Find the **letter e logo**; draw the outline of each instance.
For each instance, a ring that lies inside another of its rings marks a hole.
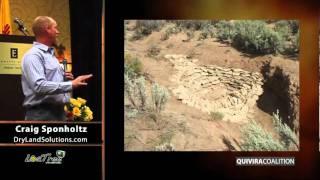
[[[17,59],[18,57],[18,48],[10,48],[11,58],[13,58]]]

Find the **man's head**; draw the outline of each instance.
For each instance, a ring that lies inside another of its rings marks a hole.
[[[59,32],[57,28],[57,24],[55,20],[53,18],[46,16],[39,16],[35,18],[35,19],[32,26],[32,29],[37,40],[42,39],[40,40],[45,41],[46,44],[50,46],[56,45],[57,42],[56,37],[58,36]]]

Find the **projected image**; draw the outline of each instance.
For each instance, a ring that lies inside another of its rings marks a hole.
[[[299,22],[295,20],[125,20],[124,84],[124,143],[125,151],[295,151],[299,150],[299,96],[300,92],[299,79]]]

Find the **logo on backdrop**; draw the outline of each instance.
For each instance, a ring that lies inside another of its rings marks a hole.
[[[13,58],[17,59],[18,57],[18,48],[10,48],[10,57]]]
[[[62,164],[63,160],[63,159],[66,155],[66,151],[61,150],[57,150],[55,154],[55,156],[51,153],[47,153],[39,155],[38,156],[33,154],[27,154],[26,159],[25,157],[25,162],[28,163],[37,163],[54,164]]]

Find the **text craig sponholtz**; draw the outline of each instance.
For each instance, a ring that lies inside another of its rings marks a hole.
[[[79,125],[74,125],[52,126],[42,125],[41,128],[39,126],[29,125],[18,125],[15,127],[15,131],[18,133],[28,133],[39,134],[39,132],[48,134],[53,133],[87,133],[87,127],[86,127]]]

